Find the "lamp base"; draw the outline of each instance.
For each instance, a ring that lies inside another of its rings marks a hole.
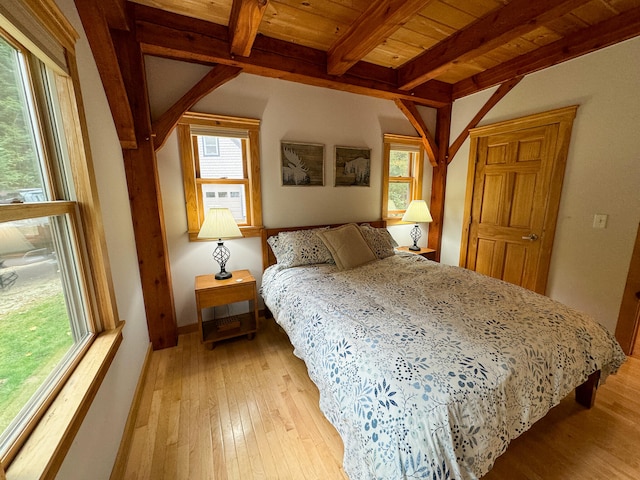
[[[215,279],[219,280],[223,280],[228,279],[232,277],[232,274],[233,273],[222,270],[224,271],[218,272],[220,273],[215,274]]]
[[[226,271],[225,267],[227,262],[230,257],[230,252],[228,248],[224,245],[222,239],[218,239],[218,244],[213,253],[213,257],[216,262],[220,265],[220,272],[215,275],[215,279],[219,280],[223,280],[228,279],[232,277],[231,273]]]
[[[414,242],[413,245],[409,247],[409,250],[414,251],[420,251],[420,247],[417,244],[417,243],[421,236],[421,230],[417,222],[410,232],[410,236]]]

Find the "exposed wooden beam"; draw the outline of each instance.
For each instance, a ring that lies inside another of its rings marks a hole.
[[[436,260],[440,261],[443,232],[443,225],[445,202],[446,185],[448,165],[446,159],[450,135],[452,110],[452,105],[448,105],[437,110],[436,135],[436,141],[439,153],[437,166],[433,167],[430,207],[429,207],[433,220],[429,225],[428,238],[428,247],[436,250]]]
[[[493,94],[483,106],[451,145],[449,148],[447,163],[451,162],[459,149],[469,135],[469,130],[476,127],[485,115],[509,92],[521,81],[523,77],[517,77],[502,84]]]
[[[233,0],[233,4],[229,21],[229,30],[230,52],[234,55],[249,56],[261,22],[269,2],[269,0]]]
[[[332,75],[341,75],[387,39],[391,34],[404,25],[404,23],[434,0],[374,0],[356,21],[352,23],[345,33],[341,35],[328,51],[327,66],[328,73]]]
[[[414,103],[400,99],[396,99],[395,102],[397,106],[403,113],[414,127],[422,139],[422,142],[430,162],[432,166],[436,166],[438,159],[438,148],[433,137],[429,131],[427,126]]]
[[[212,91],[239,75],[243,71],[239,68],[224,65],[220,65],[215,67],[210,71],[194,86],[153,123],[153,130],[155,135],[154,146],[157,151],[165,142],[167,137],[176,125],[180,117],[202,98]]]
[[[569,35],[564,38],[485,71],[477,74],[454,85],[454,98],[460,98],[499,84],[515,77],[526,75],[614,44],[640,35],[640,6],[626,12],[599,23],[591,27]]]
[[[117,132],[122,148],[137,148],[135,126],[129,101],[108,24],[98,0],[74,0],[78,11],[100,74]]]
[[[126,0],[103,0],[100,4],[110,28],[121,30],[129,30],[129,26],[128,17],[126,11]]]
[[[244,72],[360,94],[391,100],[402,98],[419,104],[437,108],[451,102],[451,85],[434,80],[410,91],[402,91],[397,88],[397,78],[394,70],[359,61],[347,74],[339,77],[328,74],[326,70],[326,52],[263,36],[257,36],[250,57],[232,56],[230,52],[227,27],[188,17],[178,15],[134,3],[137,35],[144,53],[178,60],[208,64],[224,64],[242,68]]]
[[[398,85],[402,90],[410,89],[442,74],[458,63],[468,61],[494,49],[539,27],[546,22],[564,15],[590,0],[538,0],[534,2],[530,0],[513,0],[505,6],[493,11],[457,32],[398,69]]]
[[[113,31],[113,39],[121,58],[125,75],[124,79],[130,96],[137,127],[137,149],[123,149],[123,157],[131,210],[141,283],[149,337],[155,350],[175,346],[178,338],[169,258],[158,174],[156,166],[157,162],[153,141],[147,88],[142,54],[132,32]]]

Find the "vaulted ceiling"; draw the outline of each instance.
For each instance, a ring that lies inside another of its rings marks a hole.
[[[270,55],[273,62],[282,62],[281,70],[293,75],[297,70],[290,60],[304,60],[318,68],[317,77],[358,77],[390,84],[401,91],[409,92],[418,87],[428,87],[430,79],[445,84],[432,87],[456,98],[597,49],[640,33],[640,0],[305,0],[136,0],[137,4],[159,8],[164,11],[202,20],[192,24],[196,32],[228,43],[226,62],[237,56],[247,57],[252,65],[270,64],[261,56]],[[141,28],[141,41],[150,43],[149,52],[162,53],[177,45],[182,36],[165,37],[165,42],[156,42],[160,25],[183,31],[190,24],[173,16],[164,16],[146,9],[138,9],[136,17]]]
[[[121,53],[110,44],[111,33],[118,30],[133,32],[143,54],[224,67],[195,92],[198,96],[242,72],[279,78],[419,105],[441,107],[465,96],[633,37],[640,34],[640,0],[187,0],[75,0],[86,30],[111,103],[123,103],[127,96],[117,79],[118,61],[122,62]]]

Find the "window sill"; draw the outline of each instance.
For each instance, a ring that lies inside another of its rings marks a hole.
[[[402,217],[389,217],[384,219],[386,222],[387,226],[407,225],[411,225],[413,223],[411,222],[406,222],[402,221]]]
[[[241,226],[240,229],[242,233],[244,238],[255,237],[260,237],[262,230],[265,227],[259,226]],[[202,242],[209,241],[207,242],[217,241],[214,239],[198,239],[198,231],[193,232],[189,231],[188,233],[190,241],[195,241]]]
[[[53,479],[56,475],[109,368],[122,341],[122,332],[124,320],[115,329],[103,332],[98,335],[45,414],[6,470],[7,478],[13,480]]]

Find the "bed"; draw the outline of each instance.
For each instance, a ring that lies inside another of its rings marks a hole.
[[[575,389],[579,402],[592,406],[596,385],[618,369],[627,358],[612,335],[590,317],[534,292],[457,267],[446,266],[415,255],[394,253],[392,239],[381,222],[370,225],[268,229],[263,233],[265,270],[260,291],[269,310],[288,335],[296,355],[305,362],[309,375],[320,391],[320,409],[338,431],[344,443],[344,469],[351,480],[397,479],[478,479],[488,472],[510,443]],[[363,241],[370,250],[362,255]]]

